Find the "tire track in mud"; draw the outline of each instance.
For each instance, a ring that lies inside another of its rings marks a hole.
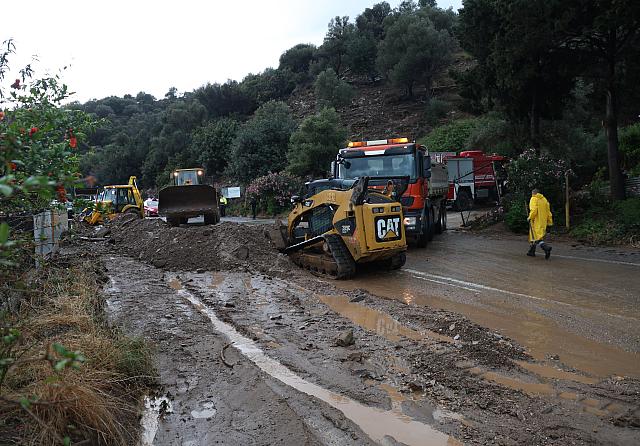
[[[503,439],[498,443],[570,444],[635,444],[638,436],[632,430],[615,428],[610,422],[630,409],[634,411],[633,382],[606,382],[540,364],[527,362],[506,348],[501,361],[486,355],[495,346],[509,346],[509,340],[497,337],[481,328],[465,327],[470,323],[438,310],[434,316],[450,318],[462,329],[463,339],[453,342],[431,334],[435,328],[431,325],[427,331],[420,317],[433,318],[434,312],[371,296],[359,290],[349,295],[359,303],[352,303],[331,285],[315,279],[285,280],[267,276],[238,273],[216,273],[209,279],[205,275],[185,273],[187,287],[242,332],[259,341],[262,348],[298,372],[327,384],[312,363],[317,351],[329,366],[334,349],[324,344],[327,329],[343,326],[342,315],[375,336],[353,331],[358,339],[358,351],[387,368],[381,378],[362,380],[366,387],[384,388],[398,410],[398,385],[417,379],[424,392],[417,402],[424,405],[425,399],[451,403],[463,414],[464,442],[483,444],[494,438]],[[296,329],[311,314],[314,319],[312,337],[314,345],[307,350],[303,340],[296,339]],[[402,413],[408,416],[424,414],[425,409],[413,401],[414,393],[402,393]],[[398,341],[393,361],[386,361],[377,353],[385,351],[384,343],[375,340],[376,335]],[[300,355],[307,355],[307,361],[293,359],[296,346]],[[340,382],[332,375],[330,388],[341,388]],[[611,391],[618,384],[630,385],[629,394],[623,388]],[[323,302],[338,314],[327,314]],[[391,364],[404,363],[399,371]]]
[[[159,416],[156,434],[146,440],[146,444],[206,446],[218,442],[233,446],[285,444],[308,445],[363,445],[372,444],[364,433],[337,410],[309,398],[301,398],[299,393],[271,378],[232,348],[226,350],[227,359],[235,364],[231,369],[220,362],[220,353],[227,343],[226,337],[212,328],[210,321],[166,284],[163,271],[124,257],[104,258],[112,285],[104,291],[107,297],[109,322],[131,335],[143,337],[151,346],[160,386],[158,393],[170,400],[173,411]]]
[[[348,418],[361,428],[371,439],[377,442],[382,442],[389,438],[409,446],[461,446],[462,444],[450,436],[440,432],[428,425],[414,420],[395,411],[387,411],[377,408],[367,406],[349,398],[321,387],[302,378],[280,363],[266,355],[255,342],[242,335],[230,325],[220,320],[213,310],[209,308],[193,294],[186,290],[180,288],[176,291],[200,312],[208,317],[216,330],[228,337],[234,347],[266,373],[285,384],[301,392],[321,400],[339,410]],[[178,288],[173,277],[173,287]]]

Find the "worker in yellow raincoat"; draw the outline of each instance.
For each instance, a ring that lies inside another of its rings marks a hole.
[[[538,189],[533,189],[531,198],[529,204],[529,213],[528,217],[529,227],[529,241],[531,245],[527,255],[533,257],[535,254],[536,246],[540,246],[545,251],[545,259],[549,259],[552,248],[549,244],[545,243],[543,239],[547,231],[547,227],[553,225],[552,215],[549,203],[545,197],[540,193]]]

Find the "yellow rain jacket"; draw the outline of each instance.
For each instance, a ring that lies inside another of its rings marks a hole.
[[[550,206],[548,201],[540,192],[530,198],[529,209],[530,209],[528,218],[530,226],[529,237],[530,242],[541,240],[543,239],[546,233],[546,228],[553,225],[552,214],[550,210]]]
[[[224,195],[220,195],[220,200],[219,198],[220,204],[225,205],[227,205],[227,199]]]

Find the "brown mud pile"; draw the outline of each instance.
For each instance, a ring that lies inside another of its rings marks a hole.
[[[151,264],[158,268],[187,271],[204,270],[229,270],[250,268],[274,274],[284,272],[294,268],[286,256],[280,254],[266,237],[263,228],[227,222],[211,226],[192,225],[176,227],[171,227],[159,219],[118,219],[109,226],[112,250]]]

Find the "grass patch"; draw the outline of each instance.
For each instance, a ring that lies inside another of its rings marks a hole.
[[[71,443],[118,445],[136,444],[138,440],[138,408],[141,397],[154,381],[150,353],[142,340],[128,338],[107,326],[104,317],[104,303],[95,262],[87,261],[67,265],[47,266],[38,271],[32,270],[17,282],[25,292],[17,311],[2,317],[2,347],[0,351],[0,372],[4,372],[0,382],[0,444],[24,444],[49,445]]]

